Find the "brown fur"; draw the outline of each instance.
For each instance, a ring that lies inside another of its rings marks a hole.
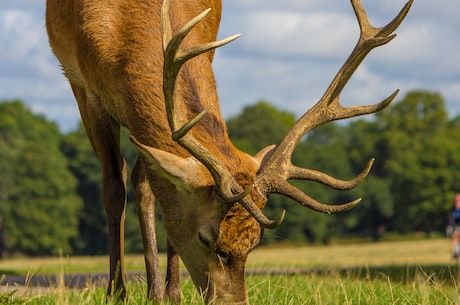
[[[172,140],[166,117],[162,88],[162,70],[163,60],[159,21],[161,0],[113,0],[47,0],[47,26],[51,47],[59,60],[74,92],[88,136],[102,165],[104,202],[109,224],[110,278],[112,283],[107,294],[117,291],[124,295],[123,262],[123,227],[126,190],[126,165],[119,152],[119,126],[125,126],[138,141],[149,147],[138,147],[141,153],[132,177],[145,251],[149,296],[156,301],[162,300],[155,234],[154,213],[155,196],[160,202],[170,245],[166,297],[176,301],[180,299],[176,250],[182,258],[196,285],[206,296],[207,302],[242,303],[247,299],[244,281],[244,263],[249,252],[259,242],[261,235],[260,225],[238,204],[230,208],[219,201],[214,192],[214,182],[208,171],[200,164],[184,162],[190,155]],[[181,112],[187,118],[191,118],[212,103],[212,110],[192,131],[193,135],[227,166],[242,186],[252,185],[258,166],[255,160],[237,150],[228,139],[225,123],[220,114],[212,66],[213,52],[208,52],[187,62],[179,74]],[[188,21],[209,7],[213,10],[187,37],[181,46],[186,47],[215,40],[220,19],[221,3],[216,0],[190,1],[174,0],[170,12],[174,32]],[[185,168],[193,168],[185,177],[174,165],[183,163]],[[199,234],[206,235],[209,249],[199,242]],[[158,156],[157,150],[173,154]],[[266,199],[259,198],[262,207]]]

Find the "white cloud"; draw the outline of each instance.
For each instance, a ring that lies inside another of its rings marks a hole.
[[[243,23],[238,23],[239,27],[247,26],[242,38],[245,42],[235,48],[246,48],[251,51],[250,56],[240,51],[238,59],[246,55],[246,61],[256,57],[263,57],[266,65],[284,65],[287,72],[287,66],[304,66],[304,72],[298,68],[295,78],[305,80],[304,85],[297,89],[292,86],[280,86],[278,79],[263,69],[264,73],[257,73],[260,83],[269,83],[279,95],[292,96],[307,86],[309,93],[316,97],[319,85],[325,89],[333,75],[340,65],[339,58],[343,61],[351,50],[358,34],[358,30],[352,11],[343,7],[339,10],[329,2],[303,1],[311,11],[301,9],[297,6],[301,1],[295,3],[271,0],[263,3],[236,1],[239,10],[243,11]],[[373,51],[356,74],[344,92],[344,100],[374,100],[385,97],[398,87],[402,89],[399,99],[409,90],[424,89],[440,91],[444,96],[453,115],[459,112],[460,106],[454,106],[459,102],[460,62],[460,41],[456,38],[460,21],[456,15],[460,9],[460,1],[450,0],[441,3],[424,0],[415,1],[407,18],[396,32],[398,36],[387,45]],[[390,21],[399,11],[405,3],[399,0],[383,1],[363,1],[373,24],[380,26]],[[253,65],[245,63],[251,69],[242,69],[241,76],[234,75],[240,80],[228,81],[232,84],[256,84],[248,81],[245,71],[259,71]],[[300,107],[291,106],[302,103],[297,102],[287,105],[275,94],[272,101],[282,107],[299,111]],[[302,37],[306,37],[315,43],[306,44]],[[256,5],[261,5],[262,11],[255,9]],[[226,27],[224,18],[223,31],[227,33]],[[232,66],[237,66],[234,59]],[[251,87],[250,92],[257,90]],[[225,101],[227,95],[222,94]],[[311,73],[317,78],[312,79]],[[232,51],[222,51],[226,54]],[[324,59],[331,60],[324,63]]]
[[[322,58],[329,57],[334,58],[343,53],[343,49],[351,49],[358,36],[357,28],[352,19],[345,15],[341,14],[326,14],[322,13],[314,14],[302,14],[290,12],[280,13],[273,11],[268,11],[264,12],[252,14],[247,24],[248,29],[243,38],[243,47],[252,52],[266,53],[278,56],[284,56],[317,57]]]
[[[2,54],[4,58],[14,59],[23,59],[35,51],[43,51],[43,45],[41,42],[46,38],[43,27],[43,22],[36,18],[35,14],[28,11],[16,10],[9,10],[7,11],[0,12],[0,25],[2,29],[2,35],[0,36],[0,40],[2,47]]]
[[[69,87],[61,72],[58,64],[50,50],[44,24],[44,2],[39,6],[30,6],[31,2],[36,3],[38,1],[17,1],[2,3],[0,7],[0,96],[0,100],[19,98],[28,104],[33,111],[45,114],[48,118],[58,122],[60,126],[66,130],[70,128],[75,128],[78,121],[78,110],[72,99]]]

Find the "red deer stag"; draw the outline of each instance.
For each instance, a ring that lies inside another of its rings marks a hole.
[[[354,207],[360,200],[338,205],[324,205],[286,182],[290,179],[312,180],[343,191],[354,188],[367,176],[373,159],[357,177],[349,181],[339,180],[318,171],[296,167],[291,162],[291,155],[298,142],[312,129],[327,122],[376,112],[386,107],[396,97],[397,91],[380,103],[367,106],[343,107],[339,101],[341,91],[365,57],[373,48],[386,44],[395,37],[393,33],[405,17],[412,3],[408,2],[394,20],[384,27],[376,28],[371,25],[360,0],[351,0],[362,33],[356,46],[320,100],[299,119],[279,144],[268,147],[252,157],[236,149],[228,138],[224,121],[220,113],[212,64],[214,49],[234,40],[235,36],[216,42],[221,10],[221,0],[142,0],[47,0],[46,22],[51,46],[61,64],[75,96],[88,137],[101,163],[103,180],[103,199],[109,227],[110,275],[108,295],[118,292],[123,298],[125,292],[123,258],[123,240],[127,169],[119,147],[120,125],[131,131],[131,139],[140,153],[132,175],[136,204],[143,238],[149,297],[158,303],[164,297],[174,301],[180,301],[178,261],[180,255],[194,283],[208,303],[244,304],[247,300],[244,276],[245,262],[249,253],[260,241],[263,228],[273,228],[281,223],[284,213],[276,220],[270,220],[262,212],[270,193],[282,194],[313,210],[326,213],[336,213]],[[155,232],[154,203],[156,198],[160,204],[168,236],[168,265],[165,292],[162,296]]]

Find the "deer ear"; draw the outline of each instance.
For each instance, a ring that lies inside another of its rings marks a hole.
[[[179,188],[190,190],[203,184],[207,179],[203,180],[202,177],[204,168],[202,164],[193,157],[183,158],[168,152],[164,151],[142,144],[131,135],[130,139],[140,153],[144,156],[148,163],[149,168],[168,180]]]
[[[260,169],[260,166],[264,161],[266,157],[270,156],[273,150],[275,149],[276,145],[270,145],[262,149],[253,157],[256,161],[258,164]]]

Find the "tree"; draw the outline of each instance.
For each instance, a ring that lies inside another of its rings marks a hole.
[[[383,233],[390,227],[392,217],[394,216],[394,204],[393,197],[390,191],[390,181],[386,179],[378,177],[370,174],[358,189],[363,197],[362,202],[345,216],[339,215],[343,220],[343,224],[348,230],[349,234],[361,237],[371,237],[373,241],[378,241]]]
[[[34,114],[19,101],[0,102],[0,169],[2,173],[0,180],[0,211],[2,223],[2,255],[19,252],[30,255],[44,255],[57,254],[61,251],[69,254],[72,250],[70,241],[77,236],[78,232],[76,228],[77,220],[76,216],[81,206],[81,202],[75,194],[76,180],[67,169],[67,161],[61,152],[59,147],[61,138],[57,126],[49,122],[42,116]]]
[[[86,255],[107,254],[107,249],[108,235],[107,222],[101,195],[102,191],[102,181],[100,165],[95,153],[90,144],[82,124],[77,130],[65,135],[61,148],[69,161],[69,168],[78,181],[77,193],[82,198],[83,206],[78,216],[79,226],[79,235],[73,242],[73,246],[77,254]],[[143,249],[141,236],[135,208],[133,191],[129,180],[127,184],[128,191],[127,200],[125,228],[125,250],[129,253],[142,253]],[[122,154],[127,161],[130,174],[137,158],[137,152],[127,138],[129,134],[128,130],[122,128],[121,137],[121,148]],[[157,216],[157,238],[159,241],[159,248],[162,252],[166,250],[166,234],[163,228],[160,214],[158,211]]]
[[[262,100],[253,105],[245,107],[241,114],[228,120],[227,125],[230,138],[236,147],[252,155],[269,145],[279,143],[284,137],[289,128],[295,123],[295,117],[290,113],[278,110],[267,102]]]
[[[107,224],[103,206],[101,194],[102,190],[100,165],[90,144],[82,124],[81,123],[78,129],[64,136],[61,146],[62,151],[68,160],[69,169],[78,180],[76,192],[83,202],[83,206],[78,215],[78,228],[79,234],[73,241],[73,247],[76,254],[89,255],[103,254],[107,253],[107,243],[108,235]]]
[[[352,122],[345,127],[344,135],[347,145],[346,149],[352,171],[356,173],[363,169],[365,163],[372,158],[376,159],[366,180],[356,189],[357,195],[363,198],[359,206],[348,213],[340,216],[346,229],[353,235],[370,236],[375,242],[379,239],[381,235],[391,224],[391,220],[394,215],[394,207],[395,203],[390,188],[390,180],[384,175],[383,168],[386,163],[386,157],[385,150],[381,148],[382,134],[381,126],[374,120],[369,120],[361,119]]]
[[[302,167],[318,170],[336,178],[345,180],[355,176],[349,159],[350,155],[348,151],[347,140],[347,129],[341,125],[332,122],[319,126],[310,132],[306,139],[301,143],[295,152],[293,162]],[[305,226],[308,227],[312,241],[320,240],[327,244],[330,237],[344,234],[349,228],[345,225],[344,218],[350,217],[352,211],[346,212],[339,215],[324,215],[309,211],[309,213],[304,215]],[[303,183],[302,190],[314,198],[321,202],[329,204],[348,202],[354,200],[357,196],[355,191],[337,191],[326,186],[316,183]],[[357,173],[362,170],[360,168]]]
[[[395,214],[394,227],[403,232],[414,230],[422,230],[428,232],[445,226],[446,202],[452,202],[447,197],[453,198],[453,173],[458,170],[458,164],[452,162],[460,147],[455,143],[455,137],[451,137],[452,132],[447,132],[449,123],[443,99],[439,94],[425,91],[415,91],[410,93],[387,111],[377,115],[377,122],[382,128],[382,140],[379,145],[385,159],[384,173],[391,182],[391,191],[394,195],[395,204]]]
[[[306,182],[292,182],[298,184],[303,191],[319,201],[328,203],[349,201],[357,197],[363,197],[362,203],[351,211],[332,217],[319,215],[283,198],[271,197],[266,209],[267,214],[273,217],[278,215],[282,208],[287,209],[286,221],[275,232],[269,240],[275,240],[274,235],[293,240],[305,239],[310,241],[327,240],[330,236],[345,234],[370,236],[377,241],[384,230],[391,230],[403,233],[419,230],[428,232],[444,230],[447,211],[451,208],[453,195],[460,191],[458,184],[460,177],[460,143],[457,139],[460,132],[460,118],[449,121],[442,97],[436,93],[424,91],[412,91],[399,102],[370,119],[355,120],[347,125],[330,123],[314,129],[298,146],[293,156],[293,163],[302,167],[316,169],[341,179],[347,179],[360,172],[369,158],[377,158],[368,177],[357,189],[344,192],[335,191],[318,184]],[[283,137],[290,125],[282,122],[294,122],[293,115],[287,120],[288,115],[263,102],[246,108],[240,116],[229,120],[229,135],[237,136],[234,142],[245,147],[251,154],[268,144],[276,143]]]
[[[300,142],[293,155],[293,163],[299,166],[318,170],[340,179],[347,179],[355,176],[370,158],[375,157],[376,161],[368,177],[357,189],[343,192],[333,190],[317,183],[292,181],[303,191],[322,203],[339,203],[363,197],[362,203],[351,211],[333,216],[314,212],[282,196],[271,196],[264,211],[269,217],[277,217],[283,208],[287,210],[286,220],[274,231],[266,230],[264,243],[284,241],[295,242],[326,242],[332,237],[349,234],[378,240],[385,229],[403,233],[421,230],[427,232],[444,230],[447,214],[452,205],[455,194],[460,192],[460,140],[460,117],[448,119],[443,99],[439,94],[425,91],[414,91],[373,119],[355,120],[348,124],[329,123],[316,128]],[[19,101],[0,102],[0,211],[0,254],[20,253],[30,255],[45,255],[56,254],[61,250],[66,253],[89,254],[104,254],[107,250],[107,232],[106,219],[101,197],[101,176],[99,163],[82,127],[63,136],[56,126],[42,116],[34,114]],[[293,115],[277,109],[263,100],[246,108],[241,114],[228,120],[228,131],[236,146],[252,155],[268,145],[279,143],[296,119]],[[128,195],[125,246],[127,252],[142,252],[142,244],[131,187],[128,181]],[[122,130],[121,139],[122,153],[132,170],[138,154],[127,139],[128,131]],[[157,208],[159,249],[166,250],[166,233],[162,227],[160,212]]]

